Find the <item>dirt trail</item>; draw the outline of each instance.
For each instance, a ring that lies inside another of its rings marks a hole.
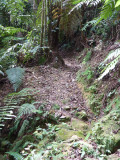
[[[66,115],[66,114],[72,116],[73,110],[73,109],[77,109],[77,111],[86,110],[84,111],[88,112],[85,102],[76,81],[76,74],[78,70],[79,70],[81,66],[80,65],[74,57],[72,58],[66,58],[64,59],[66,67],[65,65],[65,67],[57,68],[57,69],[50,66],[51,65],[43,66],[39,66],[32,68],[27,68],[26,71],[24,86],[25,87],[32,87],[41,92],[37,98],[41,103],[47,103],[47,105],[50,109],[53,105],[59,105],[60,107],[59,113],[55,113],[57,114]],[[65,108],[69,108],[69,111],[65,111]]]

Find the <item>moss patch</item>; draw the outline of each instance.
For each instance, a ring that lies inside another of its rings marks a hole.
[[[95,124],[92,129],[93,136],[97,143],[100,144],[105,145],[105,149],[108,150],[110,150],[112,152],[116,151],[119,148],[120,144],[120,127],[119,122],[120,124],[119,118],[120,120],[120,114],[118,110],[114,109],[110,112],[110,113],[102,118],[96,123]]]
[[[83,132],[87,130],[88,128],[88,126],[84,121],[76,119],[72,119],[71,124],[72,129]]]
[[[69,139],[74,135],[76,135],[81,138],[84,138],[84,134],[87,132],[88,126],[86,123],[80,120],[76,119],[72,119],[72,121],[67,124],[65,123],[63,123],[57,126],[61,129],[57,132],[56,137],[57,140],[62,140],[64,141]]]
[[[77,135],[79,137],[84,138],[83,134],[81,133],[83,132],[77,131],[72,130],[64,129],[65,128],[61,129],[57,132],[56,136],[56,140],[60,140],[65,141],[69,139],[74,135]]]

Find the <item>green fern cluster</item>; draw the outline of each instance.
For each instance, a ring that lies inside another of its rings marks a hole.
[[[17,105],[15,106],[20,106],[25,103],[30,103],[34,100],[34,96],[39,93],[39,92],[34,89],[30,88],[25,88],[23,89],[19,92],[15,93],[11,93],[6,96],[4,100],[4,104],[8,106],[10,106],[15,105],[13,106]]]
[[[7,120],[14,119],[16,118],[17,120],[22,117],[22,116],[26,114],[26,115],[29,114],[34,113],[36,109],[35,108],[34,104],[30,104],[33,100],[34,94],[35,96],[38,92],[33,89],[28,88],[24,88],[24,89],[17,93],[12,93],[5,97],[4,102],[5,105],[1,107],[0,108],[0,129],[2,130],[5,125],[5,123]],[[14,110],[18,110],[18,114],[17,117],[14,113]],[[19,127],[18,126],[16,122],[16,126],[15,128]],[[21,109],[20,107],[21,105]],[[25,103],[27,104],[24,104]]]

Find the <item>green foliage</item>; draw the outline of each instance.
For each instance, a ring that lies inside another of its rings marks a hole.
[[[92,51],[90,50],[88,50],[85,57],[84,56],[83,63],[84,63],[88,62],[91,58],[92,54]]]
[[[76,0],[74,3],[74,0],[72,4],[75,5],[70,11],[69,14],[71,14],[75,9],[79,9],[80,8],[84,5],[89,6],[96,6],[103,0]]]
[[[0,74],[4,76],[4,72],[0,69]],[[1,68],[2,68],[1,64],[0,67]]]
[[[11,66],[15,66],[17,59],[16,60],[17,55],[17,51],[19,50],[22,45],[23,44],[18,43],[10,47],[6,50],[2,50],[0,54],[0,64],[2,67],[4,71],[9,68],[11,68]]]
[[[90,93],[96,93],[97,91],[97,86],[94,84],[90,86],[88,90]]]
[[[117,13],[116,15],[118,15],[119,12],[116,11],[119,11],[120,9],[120,1],[118,0],[113,1],[115,0],[88,0],[90,1],[86,0],[79,0],[81,1],[77,1],[77,5],[76,5],[71,9],[70,13],[74,11],[73,10],[80,8],[84,5],[90,6],[94,5],[92,6],[96,6],[100,3],[103,2],[102,10],[100,14],[100,16],[97,20],[97,23],[96,24],[100,22],[101,20],[105,19],[105,21],[108,17],[112,16],[112,15],[114,12],[115,10]]]
[[[99,124],[101,123],[97,123],[93,129],[92,130],[92,139],[96,141],[95,142],[98,144],[98,148],[100,152],[105,154],[107,154],[105,153],[110,154],[113,149],[114,149],[115,145],[115,140],[113,136],[111,135],[108,137],[104,137],[106,136],[102,135],[103,131],[103,129],[101,125]]]
[[[36,109],[34,105],[32,104],[26,103],[22,105],[18,111],[17,119],[21,118],[23,115],[27,115],[27,116],[31,114],[36,112]]]
[[[39,143],[40,144],[36,145],[42,149],[38,150],[36,149],[37,152],[36,153],[34,152],[33,154],[32,150],[30,150],[31,154],[30,152],[29,154],[25,159],[25,160],[29,160],[29,158],[33,158],[33,156],[36,160],[37,158],[42,159],[48,159],[53,158],[55,160],[60,159],[64,157],[64,154],[60,153],[62,152],[62,147],[59,145],[62,143],[54,142],[52,141],[55,140],[56,131],[57,131],[60,129],[56,126],[54,126],[50,124],[47,124],[47,128],[45,129],[43,129],[39,127],[37,127],[36,131],[34,133],[35,137],[38,139]]]
[[[34,99],[33,95],[34,96],[39,92],[34,89],[30,88],[25,88],[23,89],[19,92],[15,93],[17,92],[13,93],[11,93],[7,95],[4,99],[4,104],[8,106],[10,106],[14,105],[19,106],[25,103],[32,103],[32,102]]]
[[[13,114],[13,110],[18,108],[18,106],[4,106],[2,107],[1,105],[0,110],[0,130],[2,130],[5,125],[5,122],[8,120],[14,119],[16,117],[14,113]]]
[[[18,33],[21,32],[25,32],[25,30],[20,28],[10,27],[5,27],[1,25],[0,26],[0,39],[4,37],[13,36]]]
[[[35,130],[34,134],[37,138],[42,140],[47,137],[48,137],[50,142],[52,140],[55,139],[55,134],[57,133],[54,133],[60,129],[56,126],[50,125],[52,124],[47,124],[48,129],[43,129],[39,127],[37,127],[36,132]]]
[[[21,151],[25,148],[23,147],[27,147],[25,146],[29,143],[35,142],[33,141],[35,140],[33,135],[27,135],[23,136],[21,138],[17,139],[16,138],[16,142],[15,140],[10,149],[12,152],[16,152],[20,153],[20,151]]]
[[[6,71],[6,73],[8,77],[8,78],[13,86],[13,87],[15,91],[19,88],[22,83],[22,80],[25,72],[23,68],[17,67],[15,68],[11,68]]]
[[[9,36],[4,38],[1,40],[1,41],[4,47],[9,47],[7,46],[14,45],[16,43],[18,43],[24,40],[24,38],[17,37],[13,36]],[[21,43],[21,45],[22,45],[22,44]]]
[[[104,111],[107,115],[110,111],[111,111],[114,106],[118,111],[119,113],[120,105],[120,98],[118,97],[119,98],[115,98],[111,101],[110,101]]]
[[[58,104],[54,104],[53,107],[53,109],[58,110],[60,109],[60,106]]]
[[[110,71],[114,69],[119,62],[120,60],[120,49],[117,49],[113,51],[109,53],[109,54],[105,60],[101,63],[99,67],[104,67],[102,71],[101,70],[101,74],[99,78],[97,79],[99,80],[103,79],[106,75],[110,73]]]
[[[22,157],[19,153],[15,152],[5,152],[8,154],[14,157],[15,160],[24,160],[23,155]]]
[[[31,152],[25,159],[25,160],[29,160],[31,158],[32,159],[33,158],[37,160],[38,159],[44,159],[48,160],[52,158],[53,160],[57,160],[60,159],[58,160],[64,159],[65,156],[62,152],[62,147],[60,147],[60,144],[62,143],[55,142],[50,143],[52,144],[48,144],[48,146],[44,149],[42,149],[36,153],[34,152],[33,154],[31,150]]]
[[[18,1],[12,0],[8,0],[10,1],[5,0],[1,0],[0,2],[1,4],[0,8],[2,12],[4,10],[3,14],[4,12],[7,16],[8,14],[10,15],[10,19],[9,20],[12,24],[17,25],[21,23],[22,19],[21,17],[24,17],[23,13],[24,14],[26,13],[26,9],[28,0],[16,0]]]
[[[99,94],[99,97],[94,94],[91,96],[90,95],[89,104],[91,109],[94,113],[98,115],[100,112],[101,104],[102,106],[101,101],[102,100]]]
[[[4,100],[4,104],[6,105],[0,107],[0,129],[3,129],[4,125],[5,127],[5,122],[8,120],[14,119],[15,117],[17,120],[14,126],[11,130],[11,132],[16,131],[18,127],[20,121],[19,120],[20,116],[21,116],[28,113],[29,115],[30,111],[32,112],[31,113],[35,112],[35,110],[32,110],[32,109],[36,107],[32,106],[35,104],[33,103],[34,104],[29,104],[30,103],[34,100],[33,96],[38,93],[38,92],[33,89],[28,88],[24,88],[24,89],[17,93],[12,93],[6,96]],[[18,110],[19,107],[20,112],[17,118],[16,115],[14,113],[14,111]],[[37,112],[38,114],[42,113],[44,113],[40,111],[42,110],[36,110],[36,114]],[[23,105],[23,106],[21,105],[25,103],[29,103],[27,104],[29,105]],[[22,110],[26,106],[28,107],[24,109],[26,109],[27,110]],[[31,106],[33,108],[30,110],[28,111],[27,109],[30,109]],[[22,106],[22,107],[20,111],[20,106]],[[38,103],[37,101],[36,103]]]
[[[106,20],[108,17],[112,16],[113,12],[116,11],[117,12],[116,17],[118,15],[120,8],[119,0],[114,0],[116,1],[112,0],[105,0],[104,4],[102,8],[101,15],[100,13],[100,18],[98,19],[98,23],[99,22],[104,19]]]
[[[25,131],[29,124],[29,121],[28,120],[24,120],[24,121],[18,133],[18,137],[20,137],[24,135]]]
[[[82,81],[83,83],[86,82],[89,84],[90,83],[91,83],[94,76],[94,72],[89,66],[86,70],[80,73],[80,71],[77,72],[77,77],[76,78],[78,82]]]

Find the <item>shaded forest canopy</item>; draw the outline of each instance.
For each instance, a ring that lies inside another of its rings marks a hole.
[[[120,94],[120,0],[8,0],[0,0],[0,160],[23,160],[60,160],[64,159],[71,160],[120,160]]]

